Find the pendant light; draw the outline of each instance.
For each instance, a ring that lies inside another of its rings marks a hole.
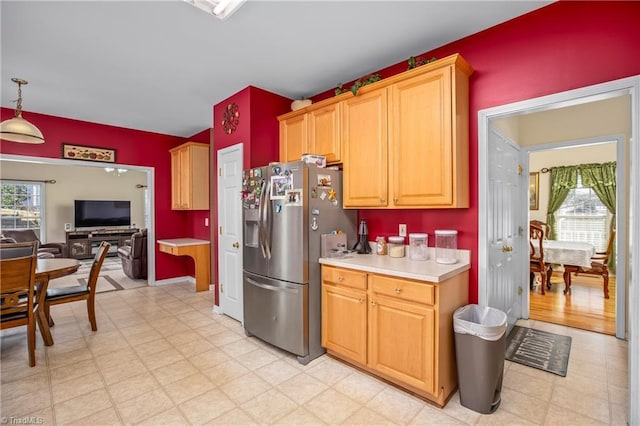
[[[7,141],[31,144],[40,144],[44,143],[44,138],[39,129],[22,117],[22,99],[21,86],[29,83],[26,80],[18,78],[10,79],[18,85],[18,98],[14,118],[3,121],[0,125],[0,139]]]

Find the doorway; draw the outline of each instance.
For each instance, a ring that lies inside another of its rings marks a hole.
[[[625,139],[625,161],[628,166],[624,181],[626,205],[618,214],[618,239],[617,243],[618,257],[622,262],[618,271],[618,276],[623,271],[630,279],[624,281],[628,296],[626,300],[629,306],[627,311],[623,301],[618,300],[616,330],[616,337],[628,339],[629,357],[629,424],[640,423],[640,405],[637,398],[640,393],[640,315],[640,284],[637,271],[640,267],[640,252],[636,250],[628,252],[626,247],[637,247],[640,233],[640,221],[626,218],[636,218],[640,208],[640,192],[635,182],[640,182],[640,149],[637,138],[640,133],[640,75],[623,79],[488,109],[478,112],[479,191],[478,286],[479,303],[486,305],[492,290],[487,280],[489,260],[487,247],[488,217],[488,205],[482,194],[486,194],[489,171],[492,166],[487,160],[487,150],[489,135],[492,130],[492,120],[529,114],[534,112],[549,111],[566,106],[587,104],[595,101],[623,96],[629,96],[629,106],[623,115],[630,123]],[[528,270],[523,260],[520,276],[514,276],[510,282],[519,285],[524,284]],[[524,292],[522,299],[523,309],[523,318],[529,318],[528,292]],[[524,250],[526,238],[519,242]],[[527,159],[522,157],[522,162],[526,165]],[[529,170],[524,170],[527,178]],[[626,215],[623,220],[620,214]]]

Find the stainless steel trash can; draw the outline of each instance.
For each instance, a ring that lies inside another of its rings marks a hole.
[[[459,392],[461,405],[480,413],[485,414],[493,413],[500,406],[506,341],[507,317],[503,311],[494,308],[472,304],[456,309],[453,317]]]

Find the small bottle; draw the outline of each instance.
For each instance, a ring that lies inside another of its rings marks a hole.
[[[376,254],[381,255],[386,255],[387,253],[387,243],[384,237],[378,236],[376,239]]]

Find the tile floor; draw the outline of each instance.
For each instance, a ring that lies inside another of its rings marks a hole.
[[[439,409],[324,355],[305,366],[299,365],[293,357],[254,338],[246,338],[239,322],[212,312],[212,293],[194,293],[192,285],[185,283],[104,293],[97,295],[98,332],[91,333],[83,302],[54,306],[51,311],[56,323],[52,330],[56,345],[46,349],[38,336],[37,367],[28,368],[24,327],[3,331],[1,335],[1,423],[24,423],[52,425],[111,425],[132,424],[155,425],[245,424],[354,425],[394,424],[553,424],[563,425],[626,424],[627,406],[627,344],[612,337],[533,321],[525,321],[520,324],[573,336],[570,361],[566,378],[506,361],[501,407],[493,415],[482,415],[461,406],[457,392],[443,410]]]

